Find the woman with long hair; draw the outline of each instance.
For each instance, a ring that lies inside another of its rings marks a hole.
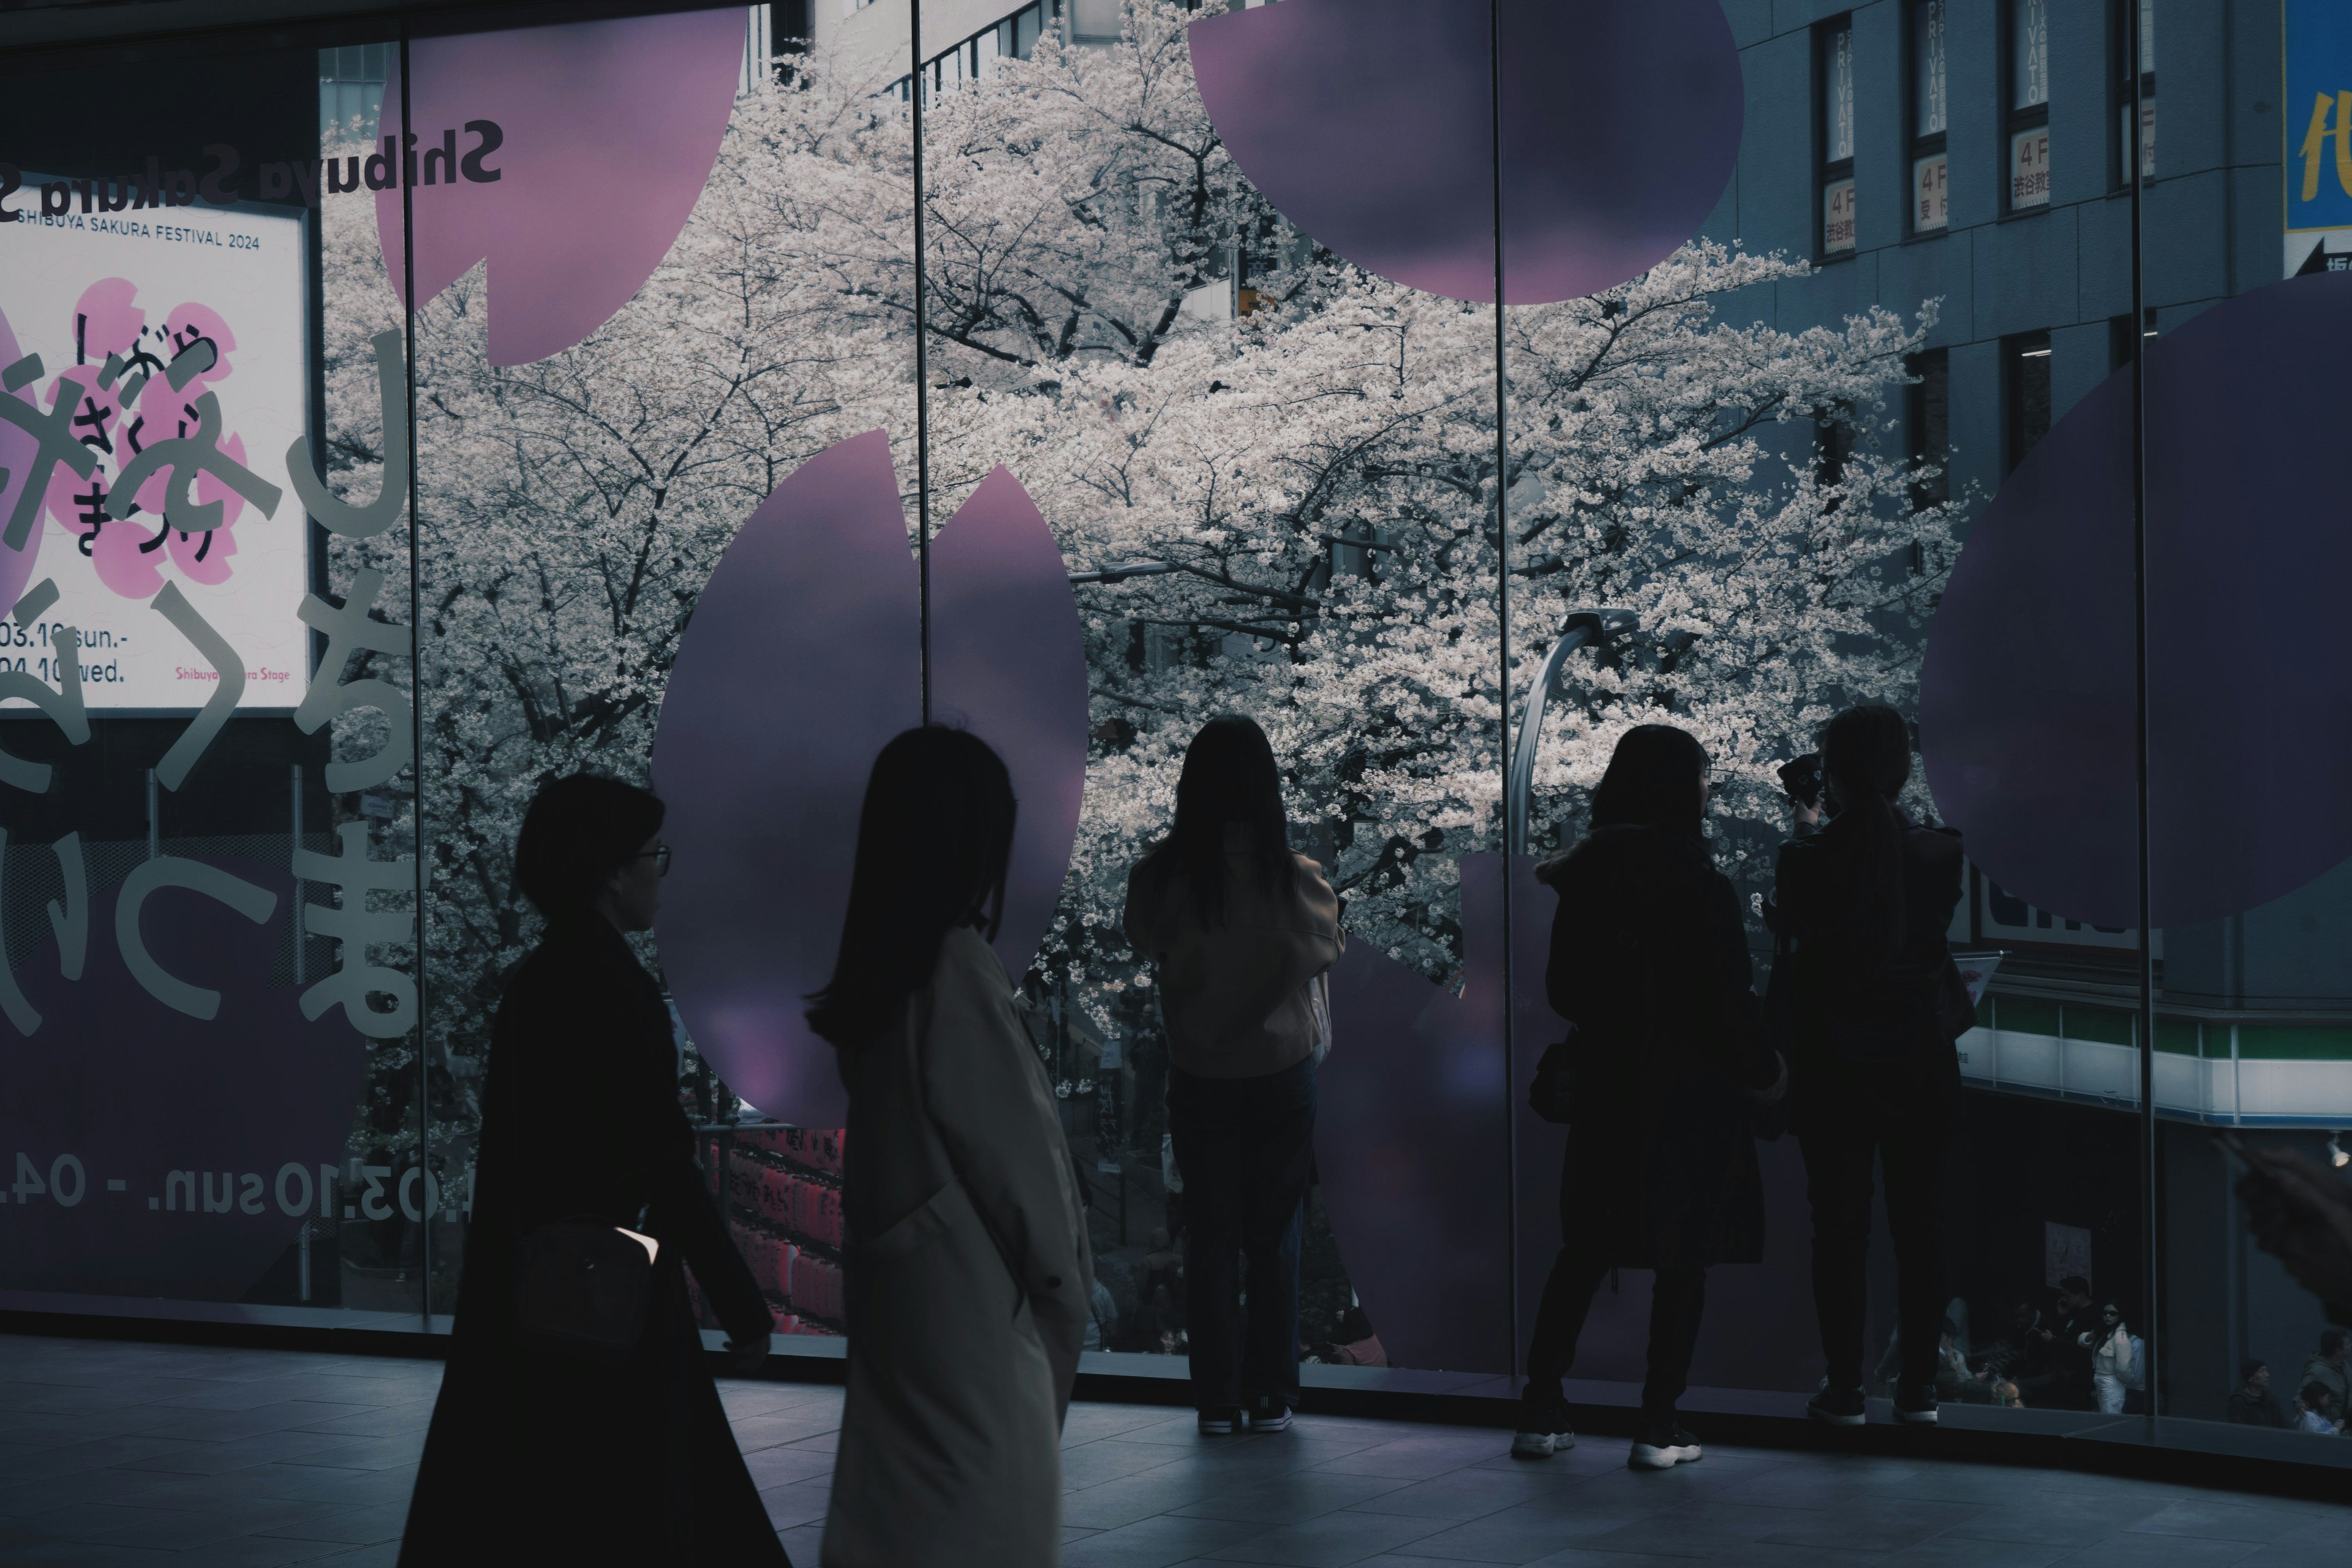
[[[788,1564],[720,1404],[688,1298],[685,1265],[728,1330],[735,1371],[755,1372],[768,1352],[772,1318],[695,1165],[693,1134],[680,1107],[672,1023],[663,996],[625,937],[653,927],[670,851],[659,842],[665,805],[654,794],[621,781],[583,773],[545,784],[529,807],[515,848],[515,882],[547,921],[542,941],[509,978],[497,1010],[485,1086],[475,1191],[449,1356],[409,1510],[400,1562],[430,1566],[462,1562],[677,1562],[692,1558]],[[629,1289],[642,1325],[631,1342],[588,1349],[548,1331],[545,1259],[573,1279],[597,1258],[566,1251],[583,1233],[629,1251],[624,1230],[653,1241],[652,1277]]]
[[[1054,1095],[994,950],[1017,809],[1005,764],[982,740],[935,724],[902,732],[878,753],[865,796],[836,967],[807,1012],[812,1029],[833,1044],[850,1100],[845,1152],[847,1392],[822,1554],[828,1568],[1052,1564],[1059,1559],[1062,1483],[1058,1447],[1091,1304],[1089,1244]]]
[[[1123,923],[1130,942],[1154,963],[1171,1060],[1168,1100],[1170,1129],[1185,1195],[1187,1320],[1193,1394],[1202,1434],[1283,1430],[1297,1403],[1298,1269],[1316,1107],[1315,1055],[1325,1026],[1310,988],[1343,950],[1335,895],[1314,861],[1290,852],[1279,775],[1268,739],[1253,720],[1232,714],[1208,721],[1187,747],[1171,832],[1130,871]],[[1247,1311],[1239,1267],[1247,1259]]]
[[[1705,832],[1709,761],[1697,739],[1675,726],[1642,725],[1624,733],[1592,797],[1589,832],[1536,872],[1559,896],[1546,975],[1547,998],[1573,1031],[1544,1069],[1566,1077],[1556,1091],[1572,1125],[1561,1177],[1561,1247],[1548,1278],[1533,1334],[1514,1455],[1538,1459],[1574,1444],[1561,1391],[1592,1299],[1604,1278],[1620,1267],[1654,1271],[1643,1408],[1628,1463],[1658,1470],[1701,1458],[1703,1450],[1677,1415],[1702,1316],[1706,1269],[1719,1264],[1760,1262],[1764,1220],[1752,1106],[1782,1091],[1784,1071],[1759,1030],[1748,950],[1737,891],[1715,865]]]
[[[1888,1219],[1896,1257],[1897,1331],[1903,1354],[1893,1408],[1899,1422],[1923,1425],[1937,1420],[1936,1352],[1946,1293],[1942,1276],[1944,1166],[1960,1089],[1955,1043],[1973,1013],[1948,952],[1947,930],[1961,895],[1962,851],[1958,833],[1913,823],[1897,803],[1912,774],[1909,726],[1895,709],[1874,705],[1843,710],[1820,733],[1827,823],[1817,808],[1798,805],[1799,835],[1781,847],[1769,917],[1789,942],[1790,1051],[1793,1071],[1791,1121],[1803,1151],[1813,1220],[1812,1281],[1827,1379],[1808,1409],[1815,1419],[1847,1427],[1864,1424],[1865,1258],[1872,1221],[1874,1165],[1883,1167]]]

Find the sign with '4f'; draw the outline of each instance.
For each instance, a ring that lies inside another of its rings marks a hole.
[[[2340,0],[2284,0],[2284,104],[2285,276],[2352,268],[2352,8]]]

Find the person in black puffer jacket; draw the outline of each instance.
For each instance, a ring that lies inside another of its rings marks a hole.
[[[1531,1344],[1515,1455],[1536,1458],[1572,1444],[1560,1389],[1593,1295],[1612,1268],[1655,1271],[1642,1420],[1629,1462],[1658,1469],[1700,1458],[1700,1447],[1676,1418],[1701,1319],[1706,1270],[1718,1264],[1760,1262],[1765,1221],[1751,1117],[1757,1101],[1779,1097],[1786,1071],[1760,1033],[1748,948],[1736,889],[1716,868],[1704,831],[1709,759],[1695,737],[1673,726],[1645,725],[1624,734],[1592,799],[1591,831],[1572,848],[1538,868],[1538,876],[1559,894],[1545,983],[1550,1005],[1575,1026],[1568,1049],[1572,1128],[1561,1180],[1562,1245],[1547,1281]]]

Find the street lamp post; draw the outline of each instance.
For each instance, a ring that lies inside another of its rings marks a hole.
[[[1509,765],[1507,791],[1507,847],[1512,855],[1528,853],[1532,784],[1545,707],[1555,694],[1569,654],[1590,644],[1605,647],[1612,639],[1633,634],[1640,628],[1638,616],[1628,608],[1607,607],[1570,613],[1563,621],[1560,635],[1547,657],[1528,696]]]

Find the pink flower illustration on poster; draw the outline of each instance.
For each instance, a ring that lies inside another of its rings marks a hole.
[[[91,284],[76,301],[73,338],[77,360],[53,375],[37,402],[53,414],[66,399],[74,403],[73,435],[97,463],[87,477],[60,465],[51,474],[44,499],[46,512],[72,535],[106,589],[127,599],[149,600],[164,586],[166,563],[188,582],[215,586],[230,579],[236,548],[231,532],[256,482],[246,467],[247,447],[240,434],[224,430],[216,389],[234,375],[235,333],[218,311],[199,302],[184,302],[152,322],[128,279],[111,277]],[[184,515],[171,522],[176,490]]]

